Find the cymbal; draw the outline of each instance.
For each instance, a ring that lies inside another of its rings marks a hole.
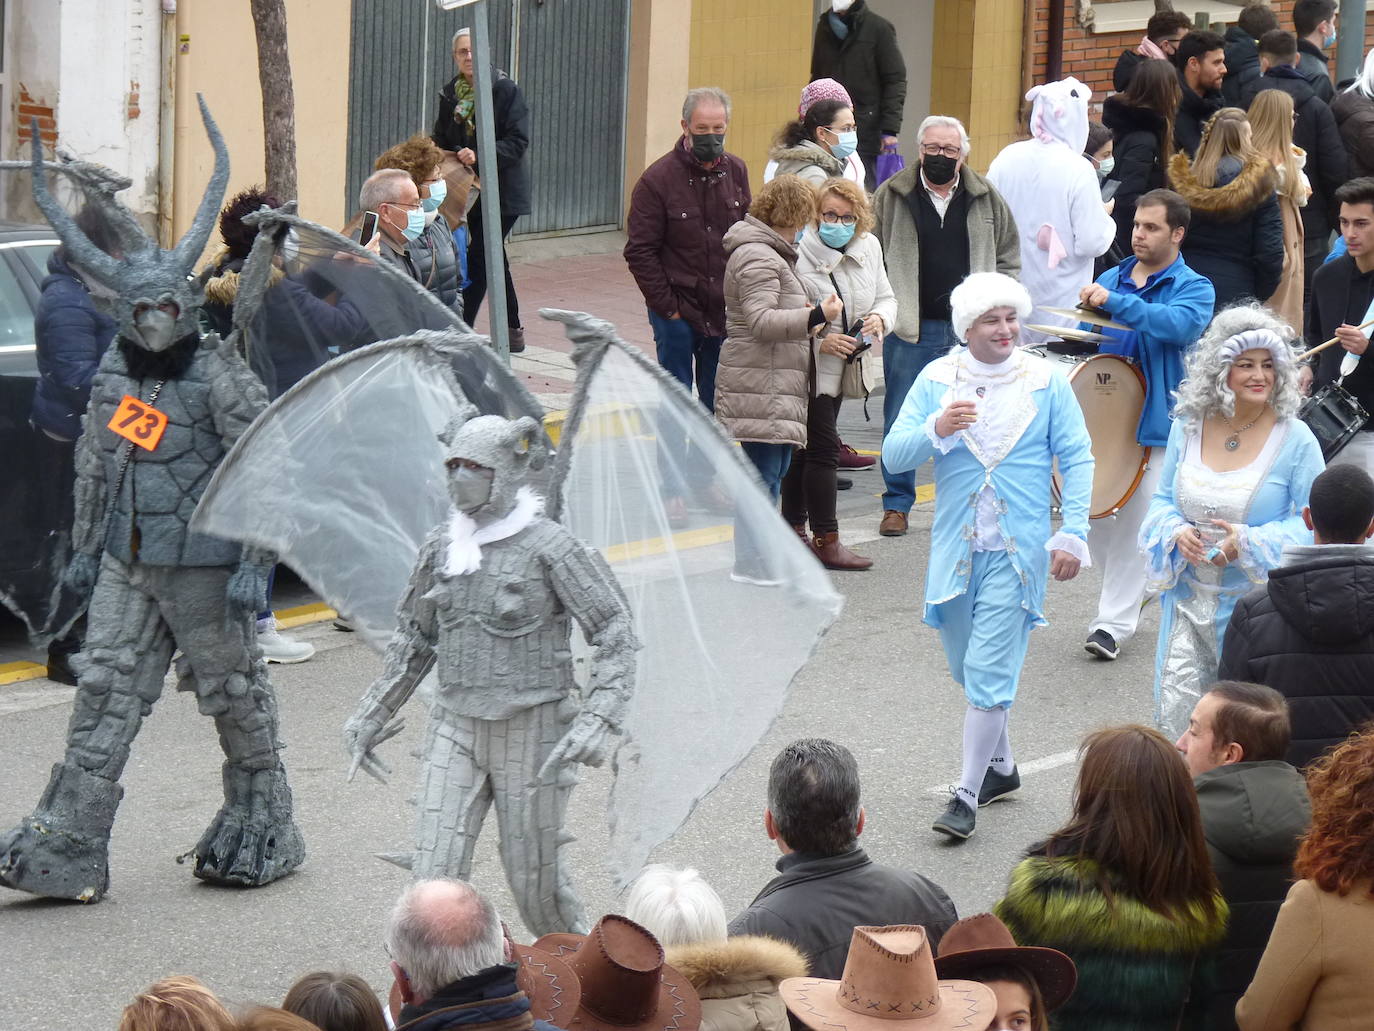
[[[1046,306],[1042,306],[1040,310],[1053,314],[1073,319],[1106,328],[1129,331],[1130,327],[1113,320],[1105,313],[1098,309],[1086,308],[1062,308]]]
[[[1074,327],[1045,325],[1025,323],[1025,328],[1041,332],[1060,339],[1095,343],[1110,342],[1112,338],[1103,334],[1078,329]]]

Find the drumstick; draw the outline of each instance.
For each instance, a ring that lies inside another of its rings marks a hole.
[[[1296,360],[1301,361],[1336,344],[1340,338],[1334,337],[1315,347],[1314,347],[1298,356]],[[1374,326],[1374,319],[1370,319],[1356,328],[1361,331]]]

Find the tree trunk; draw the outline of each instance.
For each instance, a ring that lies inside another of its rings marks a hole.
[[[1156,13],[1175,10],[1172,1],[1173,0],[1154,0],[1154,5]]]
[[[257,44],[259,77],[263,103],[263,120],[265,144],[265,188],[282,202],[297,198],[297,172],[294,119],[294,95],[287,43],[287,24],[284,0],[250,0]]]

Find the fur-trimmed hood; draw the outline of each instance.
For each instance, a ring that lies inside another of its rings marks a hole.
[[[246,259],[231,258],[229,250],[225,249],[220,252],[202,274],[203,285],[207,302],[231,308],[235,302],[239,285],[241,270]],[[269,273],[269,286],[276,285],[285,275],[280,267],[274,266]]]
[[[819,145],[809,140],[804,140],[795,146],[776,146],[769,151],[769,158],[778,162],[780,166],[786,163],[794,163],[799,167],[814,165],[819,167],[830,177],[843,177],[845,169],[845,162],[839,159]],[[778,174],[783,174],[784,170],[780,168]]]
[[[807,961],[793,945],[763,936],[736,936],[723,941],[674,946],[666,949],[666,961],[685,976],[703,999],[732,997],[770,985],[774,987],[784,979],[807,976]]]
[[[1248,215],[1275,195],[1277,187],[1277,175],[1271,163],[1263,158],[1257,158],[1236,169],[1237,159],[1223,158],[1218,167],[1218,185],[1210,188],[1200,185],[1195,176],[1187,154],[1177,153],[1171,158],[1168,168],[1168,177],[1171,187],[1180,194],[1193,210],[1223,221],[1236,221]]]

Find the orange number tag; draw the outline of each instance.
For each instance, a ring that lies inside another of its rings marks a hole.
[[[124,395],[107,427],[120,436],[145,450],[152,451],[158,446],[168,424],[168,417],[148,404],[131,395]]]

